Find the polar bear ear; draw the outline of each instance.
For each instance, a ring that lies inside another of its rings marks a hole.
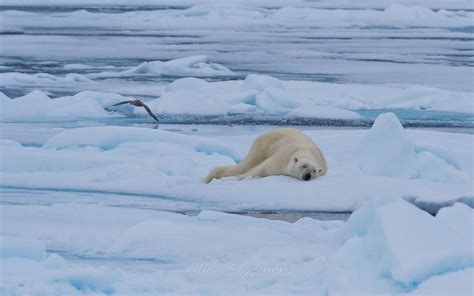
[[[294,159],[295,163],[299,161],[298,160],[296,157]]]

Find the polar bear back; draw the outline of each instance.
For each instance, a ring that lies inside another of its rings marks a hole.
[[[319,149],[315,143],[308,137],[303,133],[298,130],[291,128],[281,128],[266,133],[258,137],[255,142],[260,144],[263,153],[265,158],[275,154],[282,149],[298,150],[302,148],[310,148],[314,147]]]

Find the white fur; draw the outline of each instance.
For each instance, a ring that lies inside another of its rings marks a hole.
[[[214,179],[230,176],[239,176],[239,180],[249,177],[264,177],[274,175],[284,175],[293,177],[304,180],[310,176],[309,179],[327,174],[327,163],[321,151],[318,147],[311,139],[301,132],[295,129],[287,128],[283,128],[268,132],[258,137],[254,142],[246,158],[236,165],[219,167],[213,169],[204,181],[208,183]]]

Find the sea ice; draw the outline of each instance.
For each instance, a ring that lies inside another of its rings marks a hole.
[[[245,80],[209,82],[195,78],[187,78],[177,79],[159,91],[153,90],[159,98],[147,100],[147,104],[154,113],[176,115],[233,115],[237,114],[256,115],[273,115],[292,118],[358,119],[362,117],[355,110],[384,109],[425,110],[448,112],[472,113],[471,94],[467,93],[412,86],[407,88],[403,87],[370,86],[356,85],[340,85],[302,81],[283,81],[266,75],[248,75]],[[60,97],[49,101],[45,93],[35,91],[25,96],[8,101],[4,95],[1,100],[2,106],[1,121],[27,121],[72,120],[88,118],[104,118],[129,115],[148,116],[145,110],[141,108],[134,109],[129,106],[111,107],[114,103],[131,99],[117,94],[84,91],[72,96]],[[57,77],[51,81],[51,77],[22,74],[18,77],[30,87],[44,83],[44,78],[58,86],[61,79]],[[3,84],[8,86],[11,81],[7,79]]]
[[[329,174],[306,183],[283,175],[240,181],[232,177],[203,184],[202,180],[214,166],[233,165],[243,159],[255,138],[272,127],[180,126],[160,125],[160,129],[108,126],[115,118],[147,115],[144,109],[114,104],[134,98],[144,99],[154,113],[178,116],[204,115],[293,118],[361,119],[364,112],[380,110],[428,111],[461,113],[467,117],[473,114],[471,44],[473,21],[472,0],[368,0],[364,1],[236,0],[219,3],[206,0],[136,0],[42,0],[3,0],[0,4],[2,59],[0,78],[0,120],[2,124],[0,136],[0,252],[0,295],[180,295],[201,294],[285,295],[296,294],[327,295],[381,294],[396,295],[473,294],[474,249],[473,135],[405,129],[393,113],[380,114],[370,130],[316,130],[306,127],[300,128],[320,146],[329,164]],[[305,217],[293,223],[222,213],[253,210],[354,211],[349,221],[320,221]],[[164,212],[163,204],[176,212]],[[337,81],[327,83],[304,80]]]
[[[406,132],[394,113],[385,113],[378,116],[362,143],[357,154],[359,165],[364,173],[376,175],[414,177],[416,173],[413,163],[415,162],[415,154],[413,145]]]
[[[201,82],[196,78],[185,78],[176,80],[167,87],[159,99],[149,101],[150,106],[155,112],[169,114],[219,114],[223,115],[235,113],[275,115],[321,118],[357,119],[361,116],[354,111],[359,110],[386,109],[423,110],[466,113],[470,114],[474,112],[471,104],[472,94],[417,86],[404,87],[370,86],[350,84],[336,84],[301,81],[283,81],[269,76],[252,74],[247,76],[245,80],[220,82]],[[144,111],[140,109],[139,113],[145,115]]]
[[[432,276],[473,266],[474,251],[472,238],[474,213],[472,209],[465,206],[458,206],[442,209],[447,214],[454,216],[461,214],[465,223],[461,224],[444,218],[434,217],[405,201],[396,201],[384,201],[374,205],[369,203],[353,214],[345,226],[341,228],[339,237],[347,247],[353,250],[352,256],[362,256],[373,264],[380,266],[381,272],[407,285],[420,282]]]
[[[428,149],[433,154],[430,166],[420,166],[416,159],[411,165],[422,173],[416,177],[401,175],[388,176],[363,173],[355,160],[361,143],[370,131],[362,130],[338,131],[318,131],[304,130],[321,148],[327,159],[329,168],[328,175],[305,183],[289,177],[277,176],[253,180],[238,181],[234,178],[224,178],[205,185],[201,182],[213,167],[234,164],[245,157],[253,141],[262,132],[250,130],[243,134],[223,132],[217,136],[192,132],[186,134],[169,131],[135,127],[103,126],[58,130],[44,142],[35,147],[25,147],[13,140],[1,141],[2,186],[18,188],[34,188],[81,191],[86,190],[100,192],[169,196],[177,199],[207,204],[211,209],[222,208],[237,210],[257,208],[341,211],[352,211],[367,200],[383,198],[387,196],[406,197],[435,214],[441,206],[450,205],[457,201],[473,204],[471,148],[472,135],[406,130],[415,150]],[[374,158],[384,160],[383,155],[373,154]],[[437,140],[441,137],[446,140],[441,143]],[[294,192],[298,192],[298,198],[294,199]],[[430,172],[433,167],[437,172]]]
[[[52,99],[45,93],[41,91],[34,91],[26,95],[15,99],[10,99],[5,96],[1,97],[1,121],[31,121],[35,122],[40,121],[66,121],[89,118],[101,118],[116,117],[121,115],[108,110],[120,110],[124,113],[132,113],[134,109],[130,106],[111,107],[113,104],[122,101],[129,99],[118,94],[106,93],[100,93],[85,91],[72,96],[68,96]]]
[[[46,14],[15,11],[4,11],[0,14],[3,20],[4,26],[12,30],[26,29],[30,26],[55,27],[80,27],[108,27],[141,30],[165,29],[171,27],[185,29],[206,29],[242,26],[275,26],[279,25],[291,28],[298,28],[312,26],[328,28],[339,28],[375,26],[386,26],[398,28],[421,27],[463,27],[472,25],[472,13],[468,11],[461,13],[442,9],[435,11],[429,8],[386,3],[382,9],[330,9],[322,9],[310,7],[297,7],[293,2],[291,6],[278,5],[273,9],[266,7],[259,2],[249,6],[244,3],[211,3],[207,1],[199,3],[186,3],[187,9],[136,11],[132,11],[120,13],[111,13],[91,12],[84,10]],[[127,18],[127,22],[122,21]]]
[[[40,240],[22,238],[10,236],[6,236],[2,235],[0,238],[0,258],[13,258],[11,257],[20,258],[24,258],[34,260],[41,260],[45,259],[47,255],[45,249],[44,245]]]
[[[442,157],[438,157],[435,153],[428,151],[415,152],[415,146],[395,114],[391,113],[383,113],[377,117],[372,127],[368,132],[357,152],[357,159],[359,166],[364,173],[373,175],[388,176],[400,176],[408,178],[424,178],[438,181],[457,180],[468,178],[451,163],[445,161]]]
[[[472,231],[472,223],[463,223],[459,232],[451,230],[461,225],[440,217],[433,217],[402,199],[389,199],[382,202],[369,203],[354,212],[348,222],[321,221],[305,218],[293,223],[248,217],[204,210],[196,216],[191,216],[138,208],[109,207],[92,204],[68,204],[50,206],[18,205],[3,205],[5,228],[0,229],[2,235],[8,231],[21,246],[33,246],[41,240],[42,255],[37,258],[22,257],[21,247],[16,257],[1,257],[3,284],[0,291],[9,294],[18,294],[27,291],[39,294],[122,294],[139,293],[144,295],[163,294],[193,294],[201,292],[223,294],[232,293],[253,295],[291,293],[367,294],[388,293],[392,295],[411,293],[415,295],[447,291],[463,293],[470,290],[472,275],[472,240],[459,234]],[[446,215],[461,216],[465,219],[473,219],[473,210],[462,205],[443,209]],[[48,257],[43,251],[49,248]]]
[[[88,74],[87,77],[95,79],[99,78],[122,77],[129,77],[138,75],[151,76],[159,76],[182,77],[190,76],[195,77],[208,77],[233,76],[234,74],[231,70],[219,64],[213,63],[209,63],[207,56],[191,56],[183,58],[162,62],[160,61],[145,62],[133,68],[119,72],[108,72]]]

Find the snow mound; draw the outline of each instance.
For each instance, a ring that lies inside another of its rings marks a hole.
[[[379,266],[381,275],[387,274],[395,280],[407,285],[417,283],[433,276],[466,268],[474,265],[474,250],[472,241],[474,210],[464,205],[459,204],[453,207],[443,209],[444,214],[434,217],[405,201],[401,200],[390,200],[376,203],[369,203],[353,213],[348,222],[340,229],[339,237],[343,244],[342,250],[351,254],[350,256],[360,256],[370,265]],[[450,218],[458,216],[454,220]]]
[[[244,92],[242,103],[252,105],[256,107],[257,112],[272,115],[285,115],[293,109],[301,106],[301,102],[291,99],[281,81],[272,77],[264,75],[256,75],[252,74],[247,76],[242,85],[242,89]]]
[[[107,150],[113,149],[119,145],[128,142],[146,142],[169,143],[177,144],[188,149],[209,154],[215,153],[238,159],[237,153],[231,149],[228,145],[224,145],[217,141],[211,139],[189,136],[162,130],[148,129],[129,127],[106,126],[104,127],[89,127],[66,130],[48,139],[43,146],[45,148],[51,148],[62,149],[70,147],[92,146]]]
[[[42,121],[73,120],[89,118],[104,118],[121,116],[119,114],[112,112],[112,110],[124,113],[132,113],[134,109],[127,105],[116,107],[111,106],[118,102],[131,99],[117,94],[107,93],[100,93],[88,91],[81,92],[73,96],[68,96],[52,99],[45,93],[41,91],[34,91],[26,95],[14,99],[10,99],[5,96],[1,96],[1,121],[30,121],[35,122]]]
[[[249,74],[245,79],[242,85],[242,90],[250,90],[254,89],[256,90],[263,91],[267,89],[275,89],[284,90],[285,88],[283,82],[278,79],[270,76],[264,75]]]
[[[312,97],[306,97],[292,90],[288,90],[285,86],[288,82],[279,80],[271,76],[250,74],[242,81],[234,81],[210,83],[196,78],[187,78],[179,79],[170,84],[160,98],[149,102],[149,106],[158,113],[173,114],[225,115],[246,114],[294,117],[344,119],[358,119],[362,117],[355,112],[321,104]]]
[[[206,81],[198,78],[190,77],[186,77],[188,78],[183,78],[175,80],[168,85],[165,90],[170,92],[175,91],[195,91],[206,87],[210,84]]]
[[[22,85],[27,84],[31,86],[42,86],[45,84],[54,83],[52,82],[61,83],[72,83],[70,82],[79,83],[89,83],[93,81],[83,75],[74,73],[69,73],[64,76],[57,76],[45,73],[29,74],[14,72],[9,72],[7,73],[0,73],[0,80],[2,85],[7,85],[11,86],[14,85]]]
[[[417,148],[407,134],[396,115],[391,112],[380,114],[376,119],[372,127],[367,133],[360,146],[357,153],[357,162],[362,172],[366,174],[395,177],[418,178],[422,178],[437,181],[447,181],[466,180],[467,176],[455,166],[457,165],[451,161],[451,158],[444,153],[438,156],[436,149],[430,151],[430,149]]]
[[[9,236],[0,236],[0,259],[16,257],[23,258],[34,260],[42,260],[46,258],[46,253],[44,244],[40,240],[22,238]]]
[[[160,76],[183,77],[189,76],[200,77],[233,76],[234,72],[219,64],[208,62],[207,56],[189,56],[164,62],[160,61],[144,62],[137,66],[127,70],[119,72],[107,72],[88,74],[89,78],[127,77],[138,75],[153,76]]]
[[[212,115],[244,114],[271,115],[294,117],[341,119],[358,119],[362,117],[353,110],[368,109],[406,109],[472,113],[471,103],[472,95],[468,93],[442,90],[418,86],[400,87],[346,85],[301,81],[282,81],[270,76],[251,74],[241,81],[208,82],[195,78],[189,78],[179,79],[170,84],[160,98],[149,102],[152,109],[156,112],[170,114],[189,114]]]
[[[404,176],[411,177],[416,174],[413,170],[413,164],[415,161],[415,156],[413,144],[407,135],[403,127],[394,113],[383,113],[377,117],[372,127],[368,132],[362,143],[358,157],[359,165],[364,173],[373,175],[394,176]]]

